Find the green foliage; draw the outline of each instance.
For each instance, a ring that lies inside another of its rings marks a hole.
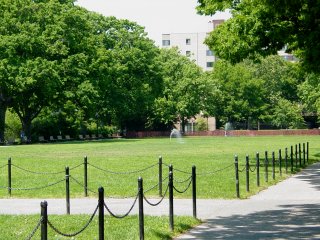
[[[158,68],[159,64],[155,60],[159,51],[151,40],[146,37],[143,27],[127,20],[119,20],[113,17],[104,17],[74,5],[72,1],[31,1],[24,3],[20,1],[11,2],[2,0],[0,12],[3,16],[0,21],[0,72],[1,94],[0,109],[5,110],[10,104],[22,122],[22,126],[30,141],[33,120],[42,116],[41,112],[51,111],[60,112],[68,126],[77,127],[82,131],[89,120],[99,115],[99,120],[103,125],[114,124],[122,128],[137,129],[143,128],[151,111],[154,99],[159,95],[162,89],[162,80]],[[0,123],[5,120],[1,113]],[[0,132],[3,125],[0,124]]]
[[[298,94],[303,103],[303,110],[306,115],[318,115],[320,112],[320,76],[312,73],[313,74],[307,74],[306,79],[303,83],[298,86]]]
[[[169,49],[162,49],[159,58],[159,63],[161,63],[164,88],[161,96],[155,100],[155,108],[153,113],[154,115],[150,122],[161,122],[170,125],[178,121],[178,120],[182,121],[182,125],[184,125],[185,118],[189,118],[199,113],[202,108],[202,98],[206,95],[204,91],[205,90],[205,86],[200,78],[202,72],[198,66],[187,57],[180,54],[176,48]]]
[[[220,108],[217,112],[219,117],[223,117],[230,121],[242,121],[250,118],[255,119],[261,119],[266,112],[265,90],[262,79],[258,78],[254,75],[254,69],[249,62],[243,62],[236,65],[232,65],[224,61],[219,61],[215,66],[215,68],[210,77],[219,82],[220,89],[222,98]]]
[[[243,59],[249,57],[255,58],[256,53],[264,56],[274,54],[286,45],[288,52],[293,52],[303,63],[308,69],[317,72],[319,71],[320,56],[320,45],[319,41],[320,27],[317,20],[320,12],[320,6],[318,1],[310,1],[306,0],[300,1],[284,1],[278,0],[274,1],[260,0],[244,0],[240,1],[226,0],[198,0],[199,5],[197,9],[200,14],[211,15],[218,11],[230,10],[233,16],[211,33],[206,42],[210,47],[220,58],[228,60],[233,63],[239,62]]]
[[[7,141],[15,141],[20,138],[21,127],[21,123],[18,116],[14,113],[10,111],[7,111],[6,118],[6,124],[5,139],[7,139]]]
[[[302,112],[297,109],[299,98],[297,92],[298,87],[304,80],[300,70],[299,65],[285,61],[280,56],[269,56],[265,58],[259,57],[259,61],[245,60],[234,65],[226,61],[220,60],[215,65],[214,71],[205,76],[212,84],[210,88],[216,100],[212,100],[211,106],[216,106],[207,112],[211,114],[224,122],[231,121],[235,121],[246,122],[249,128],[249,123],[269,122],[276,127],[295,128],[302,127],[303,123]],[[291,106],[286,110],[292,114],[286,118],[280,116],[276,117],[275,111],[280,114],[281,103],[284,101]],[[283,122],[287,120],[287,125]]]
[[[286,99],[279,99],[276,106],[273,108],[272,123],[276,126],[283,128],[296,129],[305,127],[304,120],[302,116],[302,109],[301,105],[298,104],[290,101]]]
[[[199,118],[197,118],[196,121],[196,130],[199,131],[206,131],[208,129],[207,124],[207,123],[206,119],[205,119],[201,117]]]

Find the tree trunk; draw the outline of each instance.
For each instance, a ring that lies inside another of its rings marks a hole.
[[[185,119],[186,118],[182,117],[181,122],[181,131],[183,135],[185,132]]]
[[[7,104],[2,101],[0,101],[0,143],[4,143],[5,124],[5,119],[7,107],[8,107]]]
[[[24,142],[30,143],[31,141],[31,132],[32,120],[31,120],[28,118],[23,118],[25,119],[21,119],[22,125],[22,129],[23,133],[21,137],[21,141]]]

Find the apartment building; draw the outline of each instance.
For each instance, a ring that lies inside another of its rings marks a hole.
[[[208,26],[208,32],[192,33],[178,33],[162,34],[162,48],[177,47],[180,51],[181,54],[190,57],[190,59],[194,60],[197,65],[201,67],[205,70],[208,71],[212,70],[214,62],[218,59],[214,54],[214,52],[209,49],[207,45],[204,44],[205,39],[209,33],[215,29],[218,26],[226,20],[220,19],[222,20],[215,20],[209,21]],[[286,53],[286,47],[285,47],[279,51],[278,50],[278,55],[288,61],[299,61],[294,55]]]
[[[178,33],[162,34],[162,48],[178,47],[181,54],[190,57],[190,59],[194,60],[196,64],[204,69],[204,70],[209,71],[213,69],[213,63],[217,60],[213,53],[204,42],[209,32],[213,31],[216,27],[225,20],[213,20],[208,23],[208,32],[190,33]]]

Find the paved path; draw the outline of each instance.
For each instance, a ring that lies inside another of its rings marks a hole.
[[[282,182],[263,191],[247,200],[197,200],[197,212],[199,218],[206,220],[206,222],[192,230],[188,233],[177,238],[178,239],[292,239],[320,239],[320,162],[309,167],[302,172]],[[40,214],[40,203],[44,199],[0,199],[0,214]],[[97,199],[93,198],[71,199],[71,214],[77,214],[84,213],[91,214],[97,205]],[[120,215],[125,213],[133,203],[134,199],[105,199],[106,203],[113,212]],[[192,203],[190,199],[175,199],[174,204],[174,215],[192,215]],[[48,203],[48,214],[65,214],[66,210],[66,206],[65,199],[45,199]],[[158,207],[152,207],[145,204],[145,214],[152,215],[168,215],[168,201],[165,199]],[[137,203],[131,214],[138,214]],[[149,199],[155,203],[158,199]]]
[[[190,231],[190,232],[177,238],[178,239],[195,239],[199,240],[206,239],[320,239],[320,164],[318,163],[308,167],[302,172],[282,182],[263,191],[247,200],[233,202],[231,205],[221,205],[220,209],[207,218],[207,222]],[[211,205],[208,209],[212,209]]]

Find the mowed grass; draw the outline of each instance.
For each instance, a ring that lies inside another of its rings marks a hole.
[[[179,141],[175,139],[163,138],[129,139],[117,139],[101,141],[60,143],[54,144],[41,144],[0,147],[0,187],[6,187],[8,183],[7,176],[7,159],[11,156],[13,165],[12,170],[12,188],[40,188],[61,181],[55,185],[41,189],[31,190],[12,190],[12,197],[21,198],[25,197],[34,198],[65,198],[65,176],[64,172],[65,166],[69,166],[71,170],[70,189],[72,198],[84,196],[83,182],[84,177],[83,160],[84,156],[88,156],[88,181],[89,197],[97,197],[96,191],[100,185],[104,187],[106,197],[122,197],[135,196],[137,192],[137,180],[140,175],[143,179],[145,191],[158,184],[158,157],[163,156],[163,179],[168,176],[168,165],[172,163],[174,170],[175,187],[181,190],[185,189],[189,182],[179,183],[190,177],[192,165],[195,165],[197,170],[197,198],[217,198],[230,199],[236,197],[235,182],[234,155],[239,155],[239,168],[243,169],[245,162],[245,155],[249,155],[253,170],[256,152],[260,153],[261,162],[263,162],[265,150],[269,152],[269,162],[271,162],[271,152],[275,151],[277,159],[280,148],[284,159],[286,147],[290,153],[290,146],[301,143],[310,142],[309,162],[317,161],[320,155],[320,136],[263,136],[259,137],[186,137]],[[245,179],[245,172],[240,173],[240,196],[245,198],[288,176],[283,168],[282,178],[279,175],[277,166],[276,179],[272,181],[271,172],[271,167],[269,167],[269,180],[267,184],[264,180],[264,169],[260,168],[260,188],[256,187],[256,173],[250,173],[250,192],[246,192]],[[174,193],[176,198],[191,198],[191,189],[183,194]],[[156,187],[146,193],[147,197],[158,197],[158,188]],[[0,199],[9,197],[7,189],[0,188]],[[58,174],[36,174],[24,171],[15,166],[36,172],[56,173]],[[134,172],[129,174],[115,174],[99,170],[101,169],[116,172]],[[154,166],[142,172],[135,172],[136,170],[144,169],[150,166]],[[163,181],[163,192],[167,185],[167,180]]]
[[[191,217],[175,216],[175,227],[174,232],[170,232],[168,217],[155,217],[145,216],[145,239],[170,239],[200,223],[200,221]],[[39,221],[40,215],[0,215],[1,234],[0,239],[27,239],[33,231]],[[139,224],[137,216],[130,216],[123,219],[117,219],[110,217],[105,217],[105,239],[108,240],[131,239],[139,239]],[[62,216],[56,215],[49,215],[48,217],[50,222],[62,232],[68,234],[76,233],[80,229],[87,223],[90,217],[89,215],[66,215]],[[98,219],[96,216],[89,226],[82,233],[70,239],[84,240],[93,239],[98,239]],[[56,233],[48,226],[48,239],[62,240],[63,239],[69,239],[71,238],[64,237]],[[32,238],[33,239],[40,239],[40,227]]]

